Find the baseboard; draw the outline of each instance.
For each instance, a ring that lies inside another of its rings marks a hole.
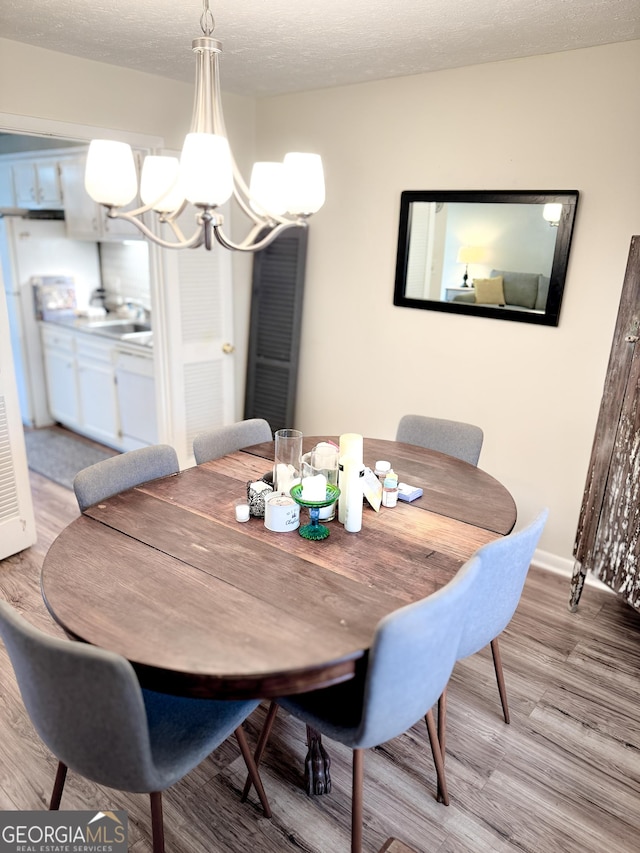
[[[573,573],[574,559],[563,558],[549,552],[537,549],[534,554],[532,565],[564,576],[570,579]],[[596,578],[588,571],[584,582],[599,589],[613,593],[611,589]]]

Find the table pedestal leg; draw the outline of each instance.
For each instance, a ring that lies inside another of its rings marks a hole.
[[[308,752],[305,759],[305,781],[308,796],[327,794],[331,792],[331,782],[330,771],[331,759],[322,744],[322,737],[319,732],[307,725],[307,738]]]

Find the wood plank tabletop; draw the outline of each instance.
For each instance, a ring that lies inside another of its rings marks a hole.
[[[485,472],[442,454],[392,442],[365,440],[365,463],[373,465],[377,458],[389,458],[402,479],[425,489],[422,499],[377,512],[364,507],[362,531],[351,535],[336,521],[330,522],[330,537],[318,542],[304,540],[296,531],[274,533],[258,517],[242,524],[235,521],[234,501],[246,494],[246,484],[270,470],[274,444],[259,445],[143,485],[94,505],[62,532],[48,552],[42,570],[42,594],[52,615],[70,635],[122,654],[132,662],[146,687],[188,695],[265,698],[312,689],[352,677],[370,645],[378,621],[390,611],[439,589],[481,545],[509,531],[515,522],[515,506],[507,490]]]

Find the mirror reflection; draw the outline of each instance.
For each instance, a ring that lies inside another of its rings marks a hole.
[[[429,192],[407,191],[402,194],[394,304],[422,308],[496,317],[557,326],[578,192]]]

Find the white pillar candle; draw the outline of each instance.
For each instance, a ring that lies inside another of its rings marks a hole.
[[[352,433],[346,433],[340,436],[339,443],[339,455],[341,459],[344,456],[350,456],[359,462],[363,462],[363,435]]]
[[[345,485],[347,496],[344,509],[344,523],[345,529],[349,532],[357,532],[361,530],[362,524],[363,498],[362,480],[360,476],[364,469],[362,463],[357,462],[353,458],[345,456],[343,466],[343,480]]]
[[[343,457],[341,456],[339,460],[338,485],[340,490],[338,502],[338,521],[342,524],[344,524],[345,520],[347,497],[347,484],[344,467],[346,461],[348,457]]]
[[[325,500],[327,488],[327,479],[325,475],[321,474],[302,478],[302,486],[301,497],[304,501],[317,502]]]
[[[275,491],[289,493],[292,486],[300,482],[300,477],[296,477],[296,468],[292,465],[278,463],[276,466],[275,487]]]
[[[363,459],[363,435],[352,433],[346,433],[340,436],[339,443],[339,449],[340,465],[343,469],[339,473],[339,482],[340,494],[338,502],[338,519],[340,523],[345,523],[346,509],[349,499],[349,483],[344,474],[344,466],[347,459],[351,459],[361,466]]]

